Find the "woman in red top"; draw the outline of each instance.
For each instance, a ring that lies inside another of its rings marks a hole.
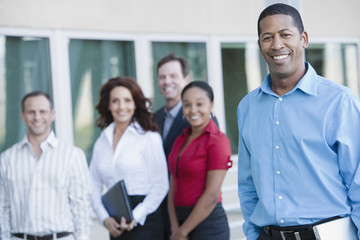
[[[195,81],[188,84],[183,90],[181,96],[183,104],[183,113],[190,125],[176,140],[169,156],[170,184],[170,188],[168,196],[168,202],[169,214],[171,225],[171,240],[224,240],[229,239],[229,228],[227,218],[224,210],[221,204],[221,186],[228,168],[231,167],[231,151],[229,141],[225,134],[222,133],[211,118],[211,112],[214,104],[213,99],[213,92],[210,86],[206,82],[200,81]]]

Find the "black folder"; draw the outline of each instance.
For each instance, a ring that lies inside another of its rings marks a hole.
[[[115,218],[119,224],[121,221],[121,217],[125,217],[125,218],[127,222],[131,222],[133,219],[132,211],[130,203],[125,184],[124,180],[121,180],[118,182],[105,193],[102,197],[102,201],[104,206],[108,212],[110,216]]]

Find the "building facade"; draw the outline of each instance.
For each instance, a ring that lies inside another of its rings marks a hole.
[[[276,2],[288,3],[299,9],[303,17],[305,28],[309,35],[310,45],[305,51],[307,60],[311,63],[319,74],[349,87],[360,96],[360,62],[360,27],[359,0],[317,0],[287,0],[282,1],[264,0],[114,0],[0,0],[0,153],[22,138],[26,130],[19,115],[21,98],[28,92],[34,90],[43,90],[53,96],[56,112],[54,127],[57,136],[82,148],[90,161],[93,145],[101,130],[94,125],[98,115],[95,109],[99,96],[99,90],[102,84],[110,78],[116,76],[129,76],[135,78],[142,88],[146,96],[152,98],[154,110],[165,104],[157,88],[156,64],[159,59],[170,53],[176,53],[189,59],[191,66],[190,79],[207,81],[213,87],[215,95],[215,104],[214,113],[217,117],[221,130],[226,133],[231,142],[232,151],[236,156],[238,135],[236,119],[236,111],[239,101],[250,91],[259,86],[268,72],[266,65],[259,53],[257,41],[257,18],[264,7]],[[233,217],[231,210],[240,211],[236,195],[236,167],[229,172],[223,189],[225,206],[231,219],[232,239],[241,239],[236,232],[242,224],[241,218]]]
[[[321,1],[300,0],[276,1],[266,0],[200,0],[196,1],[160,0],[151,1],[135,0],[75,0],[30,1],[20,0],[0,0],[0,152],[24,136],[25,127],[19,118],[20,104],[21,97],[27,92],[38,89],[48,92],[53,96],[57,113],[54,127],[58,136],[83,148],[89,158],[94,141],[101,131],[95,127],[95,121],[98,115],[94,108],[98,100],[99,90],[102,84],[111,77],[121,75],[131,76],[137,80],[147,96],[154,100],[154,111],[164,103],[157,88],[156,77],[156,64],[158,60],[169,53],[174,52],[187,57],[191,64],[191,79],[208,81],[215,91],[215,108],[214,112],[219,120],[221,130],[227,133],[232,143],[232,151],[236,154],[237,150],[236,109],[238,103],[245,94],[260,85],[267,73],[266,65],[260,55],[257,44],[257,18],[262,9],[269,4],[280,2],[291,4],[299,9],[303,17],[305,28],[309,32],[310,46],[306,51],[307,60],[314,66],[318,73],[350,87],[355,92],[359,95],[359,53],[360,29],[355,24],[360,21],[360,4],[359,0],[345,0],[341,2],[333,0]]]

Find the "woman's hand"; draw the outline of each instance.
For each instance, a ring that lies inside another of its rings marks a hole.
[[[189,238],[183,233],[182,233],[180,228],[178,228],[173,232],[172,233],[170,237],[170,240],[189,240]]]
[[[129,223],[127,223],[125,218],[123,217],[121,218],[120,229],[128,231],[131,231],[134,227],[136,223],[136,220],[134,219]]]
[[[109,231],[111,236],[114,237],[118,237],[122,234],[124,230],[121,230],[119,222],[118,224],[115,219],[111,217],[109,217],[104,220],[104,225],[108,230]]]
[[[104,220],[104,224],[110,233],[111,236],[114,237],[119,237],[125,230],[127,231],[131,231],[134,227],[136,223],[135,219],[131,222],[129,224],[127,223],[125,218],[123,216],[121,219],[121,223],[119,224],[114,218],[110,217]]]

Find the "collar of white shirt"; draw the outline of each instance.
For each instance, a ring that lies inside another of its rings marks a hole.
[[[43,145],[44,143],[48,143],[49,145],[53,147],[57,147],[58,143],[58,140],[55,135],[53,131],[51,131],[47,138],[40,144]],[[28,145],[30,146],[31,144],[28,139],[27,133],[19,143],[17,147],[18,147],[18,151],[19,150],[25,146]]]
[[[139,135],[144,133],[145,132],[138,122],[136,121],[132,121],[134,122],[131,122],[125,131],[126,132],[130,132],[136,135]],[[113,141],[113,135],[115,127],[115,123],[113,121],[111,124],[104,129],[102,134],[104,134],[107,140],[108,140],[111,145]]]

